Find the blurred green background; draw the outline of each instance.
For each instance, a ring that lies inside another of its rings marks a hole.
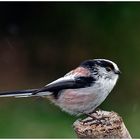
[[[70,70],[76,67],[85,59],[104,58],[112,60],[118,64],[122,72],[122,74],[116,86],[112,92],[100,107],[105,110],[114,111],[121,115],[129,131],[133,138],[140,138],[139,128],[140,130],[140,3],[132,2],[80,2],[9,2],[0,2],[0,88],[2,91],[33,88],[38,88],[62,76]],[[61,111],[60,109],[49,102],[45,99],[39,98],[0,98],[0,138],[77,138],[72,128],[72,124],[78,118]]]

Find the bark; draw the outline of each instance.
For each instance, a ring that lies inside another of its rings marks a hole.
[[[122,119],[117,113],[113,112],[111,112],[99,110],[95,112],[85,119],[83,120],[78,120],[74,122],[73,126],[78,138],[97,138],[115,138],[122,139],[120,138],[126,139],[124,138],[131,139],[131,137],[127,129],[124,124],[123,120]],[[91,117],[92,115],[92,119]]]

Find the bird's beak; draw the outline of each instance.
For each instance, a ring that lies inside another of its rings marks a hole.
[[[121,71],[120,70],[116,70],[115,73],[116,74],[120,75],[121,73]]]

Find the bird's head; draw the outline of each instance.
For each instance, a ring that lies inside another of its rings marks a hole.
[[[118,77],[119,77],[120,71],[117,65],[118,64],[116,64],[113,62],[109,60],[103,59],[95,59],[91,60],[87,60],[82,63],[81,63],[80,67],[81,66],[88,69],[94,77],[98,78],[102,78],[106,79],[113,80],[117,81]]]

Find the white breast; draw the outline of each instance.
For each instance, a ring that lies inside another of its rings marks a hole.
[[[103,80],[93,84],[93,86],[85,88],[75,89],[69,89],[61,91],[59,98],[56,101],[55,99],[55,104],[61,107],[62,109],[63,110],[70,113],[71,114],[81,114],[93,112],[95,109],[97,107],[104,101],[107,96],[111,91],[116,83],[117,79],[118,78],[114,79],[101,79]],[[109,81],[106,81],[107,80]]]

